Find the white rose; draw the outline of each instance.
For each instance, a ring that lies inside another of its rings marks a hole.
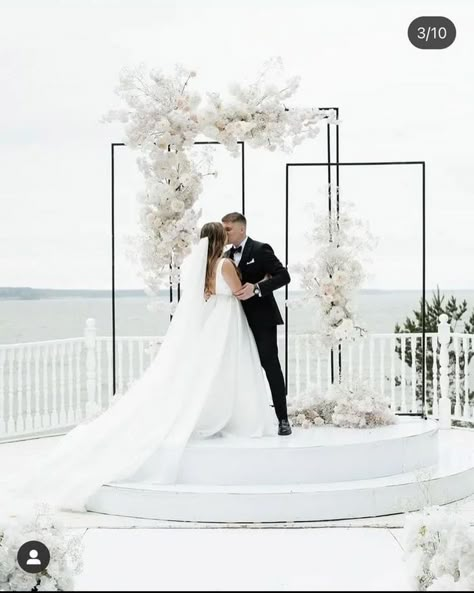
[[[174,198],[171,202],[170,206],[173,211],[177,213],[183,212],[185,207],[183,201],[176,198]]]
[[[339,270],[334,273],[333,278],[334,283],[336,286],[340,286],[344,285],[347,281],[348,277],[346,273],[342,271]]]
[[[343,309],[339,306],[334,306],[331,310],[329,314],[330,320],[333,322],[338,322],[344,319],[344,313]]]

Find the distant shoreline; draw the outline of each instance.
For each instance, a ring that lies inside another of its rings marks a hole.
[[[0,287],[0,300],[39,300],[63,298],[111,298],[111,290],[101,289],[57,289],[43,288],[21,287]],[[143,289],[116,289],[115,294],[116,298],[132,297],[139,298],[150,298],[146,294]],[[393,292],[419,292],[421,296],[421,289],[362,289],[360,292],[364,294],[373,294]],[[446,289],[441,293],[464,292],[472,292],[474,289]],[[169,294],[169,289],[164,289],[159,292],[159,296],[167,297]],[[301,294],[303,290],[290,290],[288,291],[293,294]],[[426,294],[429,296],[434,289],[427,289]]]

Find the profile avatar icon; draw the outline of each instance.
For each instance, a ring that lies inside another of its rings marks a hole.
[[[50,560],[50,553],[46,545],[41,542],[32,540],[25,543],[19,548],[17,555],[17,560],[18,564],[25,572],[34,574],[39,573],[45,570],[49,564]]]
[[[33,549],[29,551],[29,556],[31,557],[27,560],[26,564],[29,565],[41,565],[41,561],[38,557],[38,551],[34,549]]]

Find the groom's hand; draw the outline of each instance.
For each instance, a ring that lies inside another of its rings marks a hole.
[[[254,284],[249,283],[245,283],[239,290],[234,293],[236,297],[240,300],[247,300],[252,297],[254,296]]]

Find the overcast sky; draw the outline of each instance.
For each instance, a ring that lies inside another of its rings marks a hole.
[[[341,108],[341,161],[425,160],[427,164],[427,285],[445,289],[474,288],[473,271],[474,176],[472,140],[474,133],[474,3],[467,0],[450,2],[306,0],[188,0],[94,0],[2,0],[0,7],[0,191],[0,285],[66,288],[110,288],[110,142],[123,142],[122,127],[98,122],[107,109],[122,106],[114,91],[121,67],[142,63],[169,71],[176,62],[197,70],[196,88],[223,92],[232,81],[251,80],[265,59],[281,55],[288,75],[300,74],[303,82],[292,104]],[[376,288],[421,288],[421,171],[414,167],[359,168],[341,171],[341,200],[352,200],[379,240],[366,286]],[[271,243],[284,261],[285,195],[285,162],[326,160],[324,135],[302,146],[292,155],[247,150],[247,210],[250,236]],[[143,287],[133,265],[126,258],[123,236],[135,232],[135,199],[141,183],[134,164],[135,154],[124,147],[117,156],[117,288]],[[322,170],[292,171],[290,183],[290,263],[305,256],[304,233],[309,227],[306,204],[322,205],[325,174]],[[217,219],[240,204],[240,163],[218,148],[215,161],[220,177],[207,179],[202,199],[203,220]],[[426,14],[448,16],[457,26],[457,40],[447,50],[418,50],[409,43],[406,30],[413,19]]]

